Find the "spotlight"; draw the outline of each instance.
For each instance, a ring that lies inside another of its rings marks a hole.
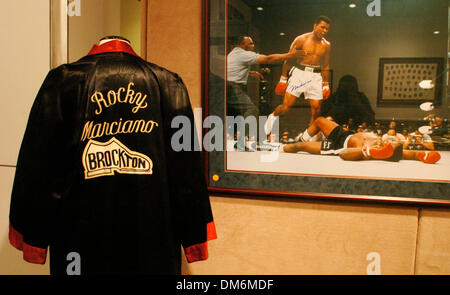
[[[432,102],[425,102],[423,103],[419,106],[421,110],[426,111],[432,111],[434,108],[434,106]]]
[[[433,81],[431,80],[423,80],[419,83],[419,87],[423,89],[430,89],[434,87]]]

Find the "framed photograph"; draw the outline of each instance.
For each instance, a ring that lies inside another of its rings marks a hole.
[[[443,72],[444,58],[380,58],[377,105],[382,106],[391,106],[402,107],[406,105],[410,105],[417,106],[425,102],[431,102],[435,106],[441,105],[441,97],[443,86]]]
[[[353,6],[347,1],[203,0],[203,97],[201,134],[209,191],[216,195],[225,194],[279,196],[417,204],[450,205],[450,137],[448,129],[448,102],[446,88],[439,80],[447,81],[447,71],[442,68],[441,58],[447,58],[448,28],[447,1],[418,0],[411,6],[406,0],[392,1],[354,1]],[[387,67],[396,64],[412,67],[418,65],[433,67],[433,72],[424,78],[434,80],[434,89],[424,92],[421,99],[404,95],[392,99],[386,91],[378,97],[379,86],[393,79]],[[425,109],[419,106],[424,101],[432,103]],[[356,143],[353,139],[361,136],[365,141]],[[356,158],[348,157],[348,152],[357,152]],[[406,55],[409,59],[386,58]],[[391,105],[387,100],[396,100]],[[404,31],[416,32],[408,35]]]

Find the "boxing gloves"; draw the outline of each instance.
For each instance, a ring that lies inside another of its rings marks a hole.
[[[328,82],[324,82],[323,85],[323,99],[328,99],[328,97],[329,97],[331,93]]]
[[[277,84],[275,88],[275,94],[278,95],[284,95],[284,93],[286,90],[288,85],[287,82],[287,77],[281,76],[280,80]]]
[[[390,157],[394,154],[394,147],[389,143],[387,143],[381,146],[379,145],[371,146],[364,146],[362,150],[363,154],[365,157],[369,157],[375,159],[386,159]]]
[[[433,164],[440,160],[441,157],[439,153],[435,151],[431,151],[426,154],[425,151],[419,151],[417,155],[417,158],[421,161],[428,164]]]

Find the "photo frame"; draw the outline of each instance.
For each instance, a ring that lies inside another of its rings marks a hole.
[[[435,106],[441,105],[441,96],[443,85],[443,74],[444,58],[380,58],[377,105],[382,106],[397,106],[401,107],[407,105],[417,106],[425,102],[431,102]],[[430,88],[424,88],[419,85],[423,81],[432,81],[434,87]]]
[[[227,56],[233,45],[232,38],[241,35],[257,35],[258,31],[269,35],[278,26],[271,22],[269,27],[260,26],[265,23],[259,12],[258,5],[246,0],[203,0],[203,129],[204,139],[222,142],[222,149],[204,149],[205,167],[209,192],[215,195],[222,195],[288,197],[296,197],[317,199],[350,200],[407,204],[450,205],[450,156],[447,150],[441,151],[442,158],[439,164],[426,164],[419,161],[411,161],[401,160],[400,163],[374,160],[352,162],[344,161],[337,156],[312,155],[305,153],[289,154],[272,150],[249,152],[234,150],[235,139],[227,137]],[[357,24],[363,23],[368,26],[367,32],[373,34],[377,33],[383,28],[373,19],[367,20],[365,7],[361,8],[360,15],[348,15],[340,19],[336,8],[347,9],[346,5],[327,2],[306,1],[302,4],[298,4],[288,1],[289,7],[282,7],[275,1],[266,1],[272,18],[278,16],[277,10],[292,12],[293,5],[304,5],[294,10],[300,14],[308,10],[312,16],[302,15],[298,18],[312,26],[314,16],[328,12],[332,19],[338,19],[333,25],[342,29],[347,28],[362,30]],[[376,93],[378,86],[377,77],[381,53],[376,59],[356,56],[352,51],[345,53],[348,60],[335,58],[331,83],[336,91],[338,78],[347,73],[339,69],[344,64],[354,67],[354,60],[362,59],[371,61],[364,64],[367,69],[359,85],[373,90],[373,106],[377,105]],[[280,35],[275,36],[265,43],[262,37],[258,41],[267,52],[285,52],[296,35],[291,35],[290,39],[281,39]],[[376,111],[388,113],[376,120],[388,124],[392,117],[401,118],[398,109]],[[309,108],[299,107],[303,121],[294,122],[297,125],[304,124],[303,129],[309,125]],[[257,132],[261,132],[264,121],[270,113],[272,106],[264,112],[264,105],[260,105],[260,120]],[[427,123],[406,111],[403,122]],[[343,46],[335,36],[330,29],[330,40],[336,47]],[[249,80],[249,93],[259,89],[261,84],[250,85],[253,82]],[[440,109],[443,117],[448,115],[447,100]],[[273,50],[272,44],[285,45],[278,50]],[[339,33],[342,35],[357,34],[354,31]],[[394,7],[399,14],[403,7]],[[396,104],[387,104],[388,107],[396,107]],[[292,117],[298,114],[291,109]],[[390,17],[395,18],[395,12],[391,12]],[[402,102],[399,106],[412,105]],[[446,13],[444,19],[442,23],[447,23]],[[418,107],[417,113],[424,117]],[[397,5],[402,1],[398,2],[386,5]],[[435,7],[436,11],[440,11],[442,7]],[[361,49],[354,44],[355,50]],[[422,5],[429,4],[424,0]],[[432,59],[438,64],[438,59]]]

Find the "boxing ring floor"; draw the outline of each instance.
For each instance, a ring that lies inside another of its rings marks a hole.
[[[426,164],[420,161],[408,160],[401,160],[398,162],[393,162],[378,160],[354,161],[344,161],[339,156],[331,155],[314,155],[303,152],[295,153],[257,151],[253,152],[233,151],[226,151],[226,170],[231,171],[251,172],[258,173],[293,174],[315,176],[331,176],[365,178],[406,180],[417,181],[423,180],[426,181],[450,182],[450,151],[440,151],[441,158],[436,164]]]

